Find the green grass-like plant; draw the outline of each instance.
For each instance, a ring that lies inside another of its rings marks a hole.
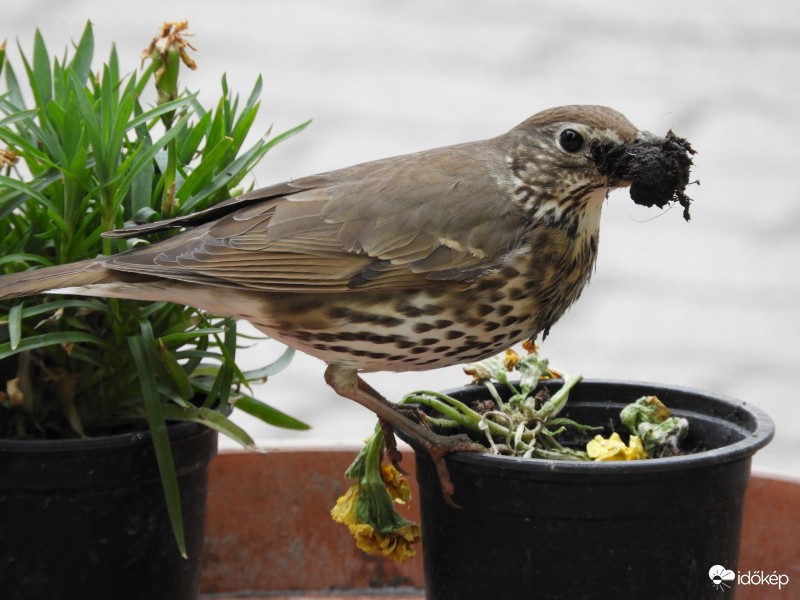
[[[213,109],[203,107],[195,94],[174,92],[183,47],[173,45],[161,56],[154,54],[140,70],[122,70],[115,48],[97,73],[93,71],[94,37],[89,23],[78,42],[62,59],[49,54],[42,36],[37,30],[30,61],[20,47],[26,90],[0,48],[0,72],[6,83],[0,94],[0,274],[66,263],[123,251],[161,238],[122,240],[101,237],[102,232],[130,224],[177,216],[200,210],[240,193],[246,176],[273,146],[308,126],[308,121],[280,135],[247,143],[263,90],[260,77],[244,102],[230,92],[223,76],[221,97]],[[185,552],[177,482],[166,426],[167,421],[194,421],[213,428],[246,446],[254,445],[250,436],[227,417],[231,405],[278,427],[307,428],[304,424],[246,394],[249,382],[263,379],[281,369],[292,358],[290,349],[275,363],[247,373],[236,367],[237,322],[174,304],[47,295],[0,303],[0,438],[71,438],[129,430],[146,424],[152,434],[172,523],[180,551]],[[141,100],[155,83],[159,96],[148,104]]]

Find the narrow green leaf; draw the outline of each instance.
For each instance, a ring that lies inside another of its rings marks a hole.
[[[192,371],[192,380],[195,385],[203,390],[212,390],[217,389],[211,385],[203,385],[198,382],[208,379],[216,379],[223,367],[219,364],[213,364],[202,362]],[[196,351],[185,351],[178,354],[178,358],[189,358],[198,356],[202,359],[214,359],[219,360],[219,354],[211,351],[206,352],[202,354]],[[215,398],[216,394],[210,397]]]
[[[39,29],[37,27],[34,38],[33,65],[31,73],[31,83],[37,104],[41,107],[45,106],[52,98],[52,81],[51,76],[50,61],[43,37]]]
[[[130,192],[130,215],[123,215],[135,218],[144,214],[144,211],[155,213],[150,204],[152,197],[153,185],[155,178],[155,165],[154,161],[147,161],[137,164],[137,170],[133,175],[131,179]],[[152,146],[150,140],[145,139],[142,144],[141,149],[145,151]]]
[[[224,415],[212,409],[200,407],[189,407],[185,408],[172,405],[164,405],[164,413],[167,419],[178,421],[190,421],[198,423],[215,430],[238,443],[246,448],[252,448],[255,444],[254,440],[240,427],[231,421]]]
[[[66,89],[67,91],[67,86],[64,67],[56,58],[53,63],[53,71],[52,75],[53,85],[53,101],[59,103],[64,102],[67,96]]]
[[[132,336],[127,339],[136,365],[150,431],[152,437],[168,512],[175,540],[182,556],[186,559],[187,553],[179,489],[173,456],[164,414],[164,406],[161,402],[157,390],[157,386],[153,373],[153,366],[148,359],[145,344],[155,343],[148,322],[144,321],[141,324],[141,337]]]
[[[207,112],[201,116],[196,124],[189,126],[186,134],[179,141],[179,161],[184,165],[190,164],[208,130],[211,120],[211,113]]]
[[[178,172],[178,164],[176,144],[176,139],[172,139],[166,147],[167,159],[166,168],[162,170],[161,186],[162,196],[160,207],[161,218],[168,219],[175,215],[176,207],[176,195],[175,191],[179,175]],[[173,117],[167,117],[171,123]]]
[[[80,81],[85,85],[90,72],[94,51],[94,39],[91,21],[87,21],[82,35],[76,47],[74,55],[70,63],[70,68],[77,76]]]
[[[118,204],[123,200],[125,195],[129,189],[132,181],[147,162],[152,161],[154,157],[169,141],[182,134],[189,115],[184,115],[164,136],[153,142],[152,146],[143,150],[137,154],[132,164],[120,181],[117,188],[117,193],[115,197],[115,203]]]
[[[50,199],[46,197],[31,185],[11,177],[4,176],[0,176],[0,187],[8,188],[29,196],[55,212],[57,212],[55,204]]]
[[[258,143],[230,164],[210,182],[207,186],[185,201],[181,211],[185,214],[197,210],[197,205],[210,195],[224,186],[233,187],[258,163],[269,150],[277,144],[300,132],[310,124],[312,120],[309,120],[265,142],[263,141]]]
[[[51,101],[45,107],[45,113],[50,123],[58,132],[62,134],[61,137],[64,137],[63,133],[66,117],[66,112],[64,108],[55,102]]]
[[[262,380],[274,375],[286,368],[291,362],[295,354],[295,350],[288,346],[281,356],[275,361],[259,369],[244,371],[243,374],[247,381]]]
[[[36,110],[23,110],[10,115],[0,120],[0,127],[7,127],[15,123],[31,119],[36,114]]]
[[[23,304],[15,304],[10,308],[8,316],[9,342],[11,350],[16,350],[20,344],[22,329],[22,324]]]
[[[222,340],[217,335],[213,336],[223,359],[211,393],[207,396],[204,406],[208,407],[214,405],[227,405],[231,392],[234,376],[240,381],[244,382],[244,376],[235,361],[237,324],[233,318],[225,318],[226,331]]]
[[[268,150],[289,138],[301,132],[309,126],[313,122],[313,118],[306,121],[270,139],[266,144]]]
[[[115,112],[110,117],[111,128],[106,143],[108,155],[106,160],[109,165],[115,165],[119,164],[126,131],[128,131],[128,124],[137,102],[134,93],[134,79],[129,79],[128,83],[122,92],[119,103],[115,108]]]
[[[38,110],[38,114],[42,122],[41,128],[34,120],[25,122],[26,128],[25,134],[33,139],[30,142],[21,144],[18,149],[24,149],[35,156],[37,159],[42,161],[45,170],[51,168],[58,167],[58,157],[60,154],[60,141],[57,135],[57,132],[53,130],[51,124],[47,122],[43,107]],[[33,170],[38,166],[28,161],[28,166]]]
[[[34,184],[28,184],[0,176],[0,189],[7,187],[13,192],[0,194],[0,221],[4,222],[13,212],[28,200],[31,195],[40,201],[44,200],[43,204],[47,205],[47,199],[40,195],[40,191],[44,189],[61,178],[60,172],[54,172],[46,176],[41,176],[36,180]]]
[[[206,152],[210,152],[219,142],[225,135],[224,115],[223,106],[225,103],[225,98],[221,98],[218,103],[217,108],[213,113],[212,121],[206,137],[206,142],[203,153],[203,157],[205,157]]]
[[[208,327],[198,328],[187,331],[181,332],[170,333],[163,335],[160,339],[169,344],[173,344],[176,342],[187,342],[195,338],[201,337],[205,337],[216,334],[223,333],[224,329],[222,328]]]
[[[175,385],[175,387],[182,399],[189,401],[194,394],[190,381],[186,373],[180,365],[175,357],[163,341],[159,343],[160,358],[169,376],[168,382]]]
[[[119,65],[117,48],[115,43],[112,43],[111,51],[110,51],[108,63],[108,72],[111,78],[111,81],[115,83],[121,80]]]
[[[234,142],[226,157],[226,164],[235,159],[239,151],[244,143],[252,125],[257,115],[258,109],[258,104],[255,107],[241,114],[232,130],[231,136]]]
[[[194,114],[201,118],[207,114],[211,114],[211,111],[209,111],[201,104],[197,98],[196,94],[190,96],[191,107]]]
[[[22,155],[35,175],[53,167],[55,163],[45,152],[46,148],[39,149],[40,145],[45,145],[46,134],[39,128],[32,117],[15,124],[20,134],[9,128],[0,128],[0,138]],[[13,114],[17,110],[6,97],[0,97],[0,108]],[[41,161],[42,165],[36,164]]]
[[[225,73],[224,72],[221,78],[221,84],[222,94],[223,98],[227,96],[228,96],[229,90],[227,80],[227,74]]]
[[[126,130],[129,131],[158,118],[166,113],[177,111],[179,112],[186,107],[190,106],[195,95],[186,95],[167,102],[145,112],[136,115],[127,122]]]
[[[176,196],[182,201],[186,200],[198,187],[211,179],[221,160],[233,143],[233,139],[229,137],[225,137],[210,151],[204,153],[202,162],[196,167],[186,179],[176,193]]]
[[[142,164],[140,169],[131,179],[129,208],[120,215],[123,222],[115,222],[115,227],[121,227],[127,218],[147,220],[156,213],[152,206],[152,198],[154,181],[156,176],[155,167],[155,161],[149,161]],[[129,156],[152,147],[152,139],[146,124],[143,122],[135,128],[137,143]],[[144,112],[137,98],[134,108],[135,117],[139,116]]]
[[[243,112],[247,112],[256,106],[260,101],[260,97],[262,92],[263,86],[263,77],[259,74],[257,78],[253,88],[244,108],[243,107]]]
[[[194,377],[193,377],[195,370],[201,363],[204,358],[203,354],[208,348],[210,344],[208,336],[198,337],[194,343],[194,350],[188,352],[184,351],[178,351],[176,358],[180,360],[184,360],[184,369],[194,381]],[[198,353],[192,356],[192,352]]]
[[[70,81],[74,91],[78,112],[77,116],[80,120],[84,127],[90,143],[95,150],[95,153],[104,146],[102,129],[98,120],[98,116],[89,91],[75,74],[71,74]]]
[[[77,298],[75,299],[55,300],[25,307],[22,312],[21,318],[25,319],[44,314],[51,314],[58,310],[69,308],[78,309],[85,312],[102,312],[104,313],[108,311],[108,305],[104,302],[100,300],[92,298]]]
[[[21,88],[15,73],[10,64],[6,64],[6,85],[8,92],[8,99],[11,104],[18,109],[25,109],[25,104]]]
[[[3,256],[0,256],[0,265],[18,262],[29,264],[36,264],[44,266],[49,266],[53,263],[48,258],[41,255],[28,253],[16,253]]]
[[[0,344],[0,360],[4,359],[17,353],[31,350],[52,345],[61,345],[77,343],[91,343],[111,350],[107,343],[97,336],[81,332],[57,332],[27,337],[21,339],[16,348],[12,348],[10,343],[4,343]]]
[[[266,152],[265,144],[261,143],[253,147],[227,166],[211,180],[208,184],[186,200],[182,206],[182,213],[187,214],[204,207],[206,203],[214,193],[226,186],[233,187],[251,170],[251,166],[259,160]]]
[[[101,153],[101,149],[106,145],[108,141],[113,141],[113,123],[119,99],[116,90],[117,81],[112,81],[108,65],[104,65],[102,74],[100,95],[98,103],[99,109],[99,122],[102,135],[100,139],[101,143],[95,151],[96,153]]]
[[[240,410],[257,418],[263,422],[281,428],[297,430],[306,430],[311,429],[309,425],[295,418],[248,395],[243,395],[234,402],[235,408]]]

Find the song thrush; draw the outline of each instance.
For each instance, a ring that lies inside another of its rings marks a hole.
[[[638,203],[661,206],[673,199],[689,207],[683,189],[688,182],[690,145],[670,133],[665,139],[636,129],[621,113],[601,106],[568,106],[542,111],[499,137],[375,161],[258,189],[193,215],[109,233],[116,237],[138,236],[167,228],[185,228],[169,239],[122,254],[0,278],[0,299],[48,291],[188,304],[216,313],[243,317],[272,337],[327,362],[326,380],[339,394],[356,401],[420,440],[436,458],[466,444],[442,437],[397,411],[359,377],[359,371],[402,371],[431,369],[484,358],[548,330],[578,297],[591,276],[597,252],[601,207],[611,188],[633,185],[631,194]]]

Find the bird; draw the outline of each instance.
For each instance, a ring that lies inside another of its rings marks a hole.
[[[193,214],[105,233],[111,237],[139,237],[171,229],[180,230],[171,237],[118,254],[0,277],[0,300],[48,292],[178,303],[246,320],[271,337],[327,363],[324,379],[337,393],[373,411],[388,426],[402,429],[432,454],[443,478],[447,474],[440,458],[451,452],[476,449],[473,442],[437,434],[389,401],[362,379],[361,372],[427,370],[480,360],[518,343],[545,335],[580,295],[592,275],[598,250],[601,211],[610,191],[648,180],[637,202],[661,184],[661,196],[650,203],[662,206],[667,198],[680,197],[688,179],[688,167],[681,158],[679,176],[664,173],[664,155],[688,156],[690,145],[670,132],[665,138],[638,129],[622,113],[604,106],[574,105],[545,109],[498,137],[377,160],[253,190]]]

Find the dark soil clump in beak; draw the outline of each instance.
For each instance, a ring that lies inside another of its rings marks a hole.
[[[685,193],[685,189],[689,183],[690,169],[693,163],[691,156],[696,153],[688,141],[677,136],[670,130],[664,138],[655,138],[638,141],[631,145],[604,143],[594,140],[589,144],[589,152],[600,173],[608,177],[610,183],[622,181],[631,181],[630,196],[636,204],[662,208],[672,201],[677,202],[682,206],[684,219],[689,221],[689,207],[692,200]]]

